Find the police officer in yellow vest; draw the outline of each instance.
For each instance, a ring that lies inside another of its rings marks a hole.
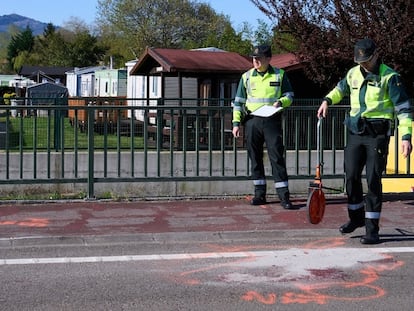
[[[282,132],[281,113],[276,113],[270,116],[255,116],[251,114],[263,106],[288,107],[292,104],[294,94],[287,76],[283,70],[269,65],[272,55],[270,45],[260,45],[255,48],[252,54],[253,68],[242,75],[234,102],[233,115],[233,137],[240,137],[240,124],[244,123],[247,148],[251,163],[252,178],[254,185],[254,196],[250,203],[254,205],[261,205],[266,203],[266,195],[267,189],[263,159],[265,142],[272,169],[272,173],[274,181],[274,186],[284,209],[292,209],[288,184],[288,178],[284,156],[284,147],[282,139]]]
[[[340,227],[339,231],[343,234],[350,233],[359,227],[365,226],[366,234],[359,240],[363,244],[376,244],[380,242],[379,235],[379,223],[382,206],[382,175],[386,168],[386,163],[388,152],[389,138],[394,132],[394,119],[398,117],[398,129],[402,137],[401,150],[403,156],[408,157],[412,150],[411,140],[412,128],[412,108],[407,94],[401,82],[400,75],[395,71],[381,62],[374,41],[366,38],[356,42],[354,49],[354,60],[358,65],[350,69],[346,75],[326,97],[322,102],[317,113],[318,117],[326,116],[329,105],[339,103],[345,95],[350,97],[350,111],[345,121],[347,128],[347,144],[345,148],[344,163],[349,221]],[[365,165],[368,191],[364,198],[361,176]]]

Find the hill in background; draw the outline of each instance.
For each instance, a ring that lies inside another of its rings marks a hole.
[[[28,25],[32,31],[34,35],[37,35],[42,34],[47,24],[27,17],[16,14],[11,14],[9,15],[4,15],[0,16],[0,33],[3,32],[7,32],[9,28],[10,25],[14,25],[23,31]]]

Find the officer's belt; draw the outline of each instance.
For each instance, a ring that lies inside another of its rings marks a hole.
[[[390,128],[391,130],[391,120],[387,119],[373,119],[361,118],[359,124],[358,123],[359,132],[355,134],[362,135],[369,135],[374,137],[378,135],[390,135],[391,133]]]

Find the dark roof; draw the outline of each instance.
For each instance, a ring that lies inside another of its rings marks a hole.
[[[295,69],[303,68],[303,65],[293,53],[283,53],[285,54],[281,54],[273,55],[271,61],[270,60],[271,65],[280,68],[284,69],[286,71],[297,70]]]
[[[58,91],[63,91],[67,89],[65,86],[54,83],[47,82],[43,82],[43,83],[36,84],[28,86],[27,89],[32,91],[39,90]]]
[[[75,69],[72,67],[53,67],[37,66],[33,66],[23,65],[19,72],[19,75],[26,76],[26,77],[30,76],[34,76],[38,74],[39,73],[44,74],[48,76],[65,76],[66,72]]]
[[[41,83],[33,85],[27,87],[26,92],[26,97],[35,98],[60,98],[67,97],[68,95],[68,91],[66,87],[62,85],[60,85],[53,83],[47,82],[43,82],[45,83]]]
[[[131,70],[131,75],[140,75],[158,72],[166,72],[171,73],[176,72],[199,73],[243,73],[253,66],[249,60],[237,53],[231,52],[196,50],[170,49],[160,48],[147,48],[139,60]]]
[[[134,66],[131,71],[130,75],[143,75],[159,73],[173,73],[177,72],[194,73],[227,73],[240,74],[252,68],[251,57],[245,57],[237,53],[218,50],[214,51],[208,50],[190,50],[176,49],[154,48],[147,48],[139,60]],[[299,69],[303,67],[301,63],[293,53],[286,53],[282,54],[273,55],[270,64],[276,67],[285,69],[287,71]]]

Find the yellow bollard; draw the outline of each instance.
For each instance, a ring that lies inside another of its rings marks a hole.
[[[408,174],[406,173],[414,174],[414,161],[405,159],[401,154],[401,146],[400,148],[401,137],[399,136],[397,141],[398,145],[398,150],[397,155],[395,149],[396,137],[392,136],[390,139],[389,148],[389,153],[387,161],[386,173],[389,174]],[[399,193],[410,192],[414,191],[414,178],[398,178],[400,177],[388,178],[384,177],[382,180],[383,190],[384,193]],[[395,164],[396,159],[398,159],[398,165]]]

